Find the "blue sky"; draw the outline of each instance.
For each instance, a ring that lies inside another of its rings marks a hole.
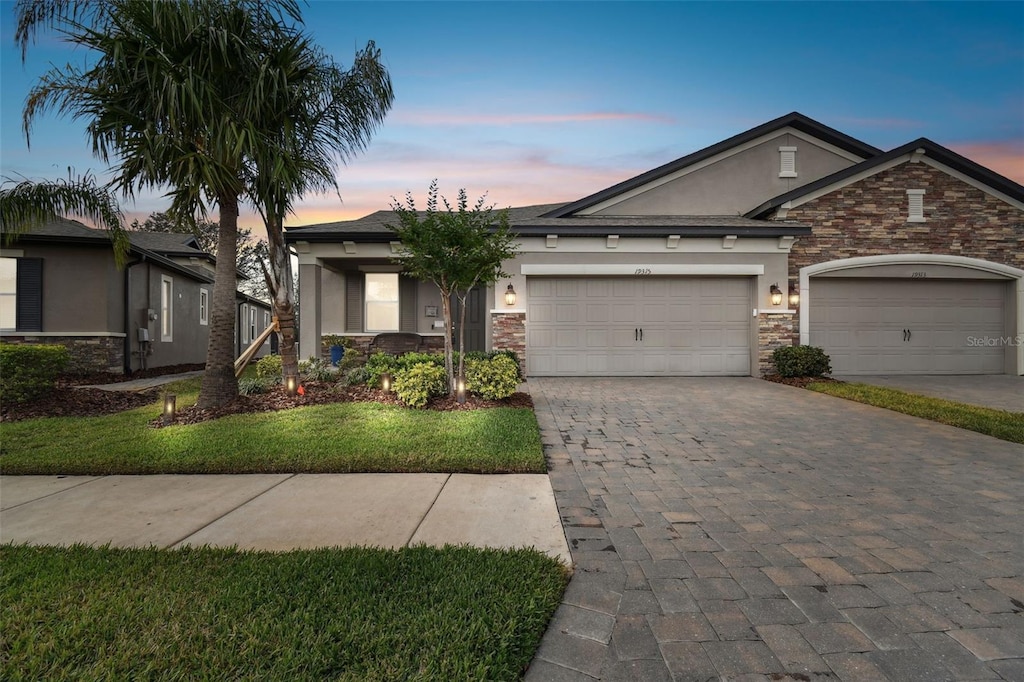
[[[352,218],[383,208],[410,189],[421,200],[431,179],[439,178],[441,193],[453,198],[460,187],[501,207],[574,200],[794,110],[885,150],[924,135],[1019,182],[1024,182],[1024,3],[718,2],[382,2],[312,2],[303,10],[309,32],[344,66],[371,39],[381,48],[395,86],[395,105],[367,151],[338,172],[341,195],[307,196],[287,224],[298,225]],[[83,60],[84,56],[47,37],[31,48],[25,65],[13,43],[13,2],[1,2],[0,23],[3,94],[0,121],[0,176],[61,177],[68,166],[102,175],[106,168],[90,156],[82,122],[49,116],[37,122],[29,152],[20,128],[21,108],[29,88],[51,63]],[[167,206],[159,195],[143,195],[127,209],[133,218]],[[254,228],[260,223],[250,212],[241,223]]]

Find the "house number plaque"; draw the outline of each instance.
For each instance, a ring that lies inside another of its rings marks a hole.
[[[652,268],[636,268],[634,274],[637,276],[645,276],[652,275]]]

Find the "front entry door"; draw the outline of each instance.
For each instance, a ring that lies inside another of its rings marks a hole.
[[[485,337],[485,321],[484,314],[485,288],[480,286],[472,288],[467,297],[464,344],[466,351],[482,351],[486,350]],[[454,349],[458,350],[459,326],[461,315],[461,306],[457,298],[453,295],[452,300],[453,323],[452,336]]]

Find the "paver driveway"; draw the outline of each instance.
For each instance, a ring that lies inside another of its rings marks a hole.
[[[577,570],[526,678],[530,680],[695,680],[718,679],[771,680],[1024,680],[1024,447],[907,416],[753,378],[678,379],[530,379],[557,501]]]

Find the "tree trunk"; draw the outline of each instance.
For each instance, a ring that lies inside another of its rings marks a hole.
[[[459,351],[460,353],[457,377],[464,377],[465,352],[464,339],[464,335],[466,312],[466,304],[468,299],[469,291],[468,289],[462,297],[456,292],[460,304],[459,317]]]
[[[210,315],[209,339],[206,366],[197,405],[200,409],[211,409],[227,404],[238,396],[238,384],[234,373],[236,300],[236,271],[238,205],[237,196],[225,197],[218,197],[220,217],[215,278]]]
[[[282,362],[282,381],[284,384],[289,376],[298,376],[298,363],[296,346],[294,281],[288,251],[283,241],[283,217],[270,215],[268,211],[267,220],[268,252],[272,285],[271,292],[275,314],[278,320],[280,337],[279,352]],[[319,347],[314,354],[319,357]]]
[[[453,395],[454,391],[453,357],[452,336],[451,329],[452,325],[451,292],[441,289],[441,296],[442,307],[445,324],[445,366],[448,391],[448,395]]]

